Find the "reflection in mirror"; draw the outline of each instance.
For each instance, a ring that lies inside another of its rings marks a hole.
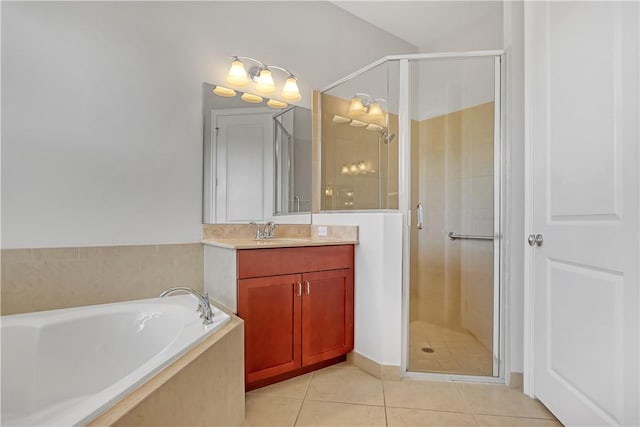
[[[312,158],[312,131],[311,127],[312,117],[311,110],[295,106],[286,109],[274,116],[275,135],[276,175],[276,214],[285,214],[305,212],[311,212],[312,184],[311,164]]]
[[[311,137],[311,110],[301,107],[276,104],[252,94],[235,91],[228,92],[213,84],[203,83],[204,146],[203,223],[242,223],[278,220],[274,216],[289,214],[286,223],[310,223],[311,197],[311,166],[312,162]]]
[[[394,61],[378,66],[341,83],[321,93],[321,211],[398,209],[398,141],[396,137],[398,133],[398,63]]]

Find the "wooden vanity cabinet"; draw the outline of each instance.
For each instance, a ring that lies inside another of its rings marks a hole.
[[[276,380],[312,370],[314,366],[344,355],[353,349],[353,245],[238,250],[238,315],[245,321],[245,381],[248,389],[258,383],[263,386],[270,379]]]

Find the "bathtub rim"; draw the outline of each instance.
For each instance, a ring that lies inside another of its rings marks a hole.
[[[82,418],[75,415],[76,411],[64,412],[54,412],[55,422],[64,425],[87,425],[96,419],[132,394],[136,392],[146,384],[200,345],[208,341],[212,345],[216,343],[209,340],[213,337],[222,338],[223,334],[218,334],[222,330],[229,330],[225,327],[232,323],[234,315],[212,303],[212,308],[219,313],[224,313],[223,320],[218,324],[206,326],[201,335],[196,335],[194,340],[185,342],[182,348],[178,347],[178,354],[168,354],[166,359],[160,359],[158,365],[151,365],[152,369],[140,376],[139,368],[142,368],[174,344],[179,335],[169,342],[159,353],[152,356],[136,369],[131,372],[139,377],[130,383],[127,389],[121,389],[117,384],[128,377],[124,376],[117,381],[96,393],[92,393],[85,395],[94,401],[83,408],[84,402],[80,403],[78,414],[82,414]],[[28,313],[20,313],[0,316],[0,323],[3,327],[7,321],[11,327],[13,322],[21,323],[38,328],[48,325],[47,321],[52,315],[56,321],[58,316],[62,319],[62,323],[82,319],[88,314],[92,314],[97,309],[112,313],[114,306],[116,314],[120,312],[130,313],[129,306],[146,305],[159,303],[159,307],[174,311],[173,305],[177,303],[179,307],[178,314],[193,299],[193,316],[195,321],[195,299],[186,293],[162,298],[156,297],[137,300],[128,300],[124,301],[48,310]],[[93,399],[108,390],[114,393],[107,393],[105,397],[111,397],[111,401],[102,401]],[[38,416],[44,411],[37,411],[24,418],[18,418],[18,423],[34,415]],[[189,328],[194,328],[197,322],[189,320],[190,324]],[[84,413],[86,408],[91,408],[91,412]],[[33,422],[41,423],[36,417]],[[93,406],[93,402],[100,405]]]
[[[142,403],[157,390],[174,378],[182,370],[208,350],[224,337],[232,330],[239,326],[243,327],[244,321],[240,318],[226,310],[221,309],[218,305],[215,306],[230,316],[230,319],[218,329],[206,337],[185,353],[169,364],[130,393],[107,408],[86,424],[87,427],[109,426],[116,423],[127,414]],[[238,356],[244,358],[244,353]]]

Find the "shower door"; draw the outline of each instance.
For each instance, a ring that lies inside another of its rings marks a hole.
[[[411,163],[411,183],[410,202],[413,210],[409,236],[409,271],[407,347],[405,361],[408,372],[432,373],[488,377],[499,377],[499,240],[499,219],[500,63],[498,56],[448,59],[421,59],[408,62]]]

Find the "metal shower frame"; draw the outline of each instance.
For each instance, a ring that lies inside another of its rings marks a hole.
[[[507,217],[505,198],[507,162],[504,137],[505,119],[504,115],[505,95],[504,69],[505,65],[503,50],[486,50],[482,51],[454,52],[396,55],[386,56],[350,74],[322,89],[319,93],[324,93],[383,64],[394,61],[399,62],[398,103],[398,139],[399,143],[398,182],[398,210],[402,213],[404,222],[403,231],[402,318],[402,339],[401,376],[413,378],[460,381],[505,383],[510,368],[508,339],[509,325],[505,320],[509,314],[508,302],[508,288],[504,282],[508,259],[503,250]],[[409,300],[410,290],[410,249],[409,230],[412,224],[411,187],[411,128],[410,105],[410,61],[427,60],[449,60],[471,58],[494,58],[494,237],[494,319],[493,332],[494,342],[493,355],[494,363],[493,376],[477,376],[454,374],[411,372],[407,371],[408,353]],[[315,194],[321,194],[321,178],[317,176]],[[318,144],[316,155],[321,159],[320,144]],[[389,211],[387,208],[376,211]]]

